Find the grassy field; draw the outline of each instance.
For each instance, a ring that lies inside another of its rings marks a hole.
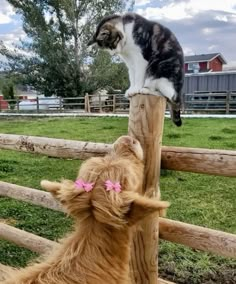
[[[180,172],[163,171],[161,178],[162,199],[171,201],[171,206],[167,213],[169,218],[221,230],[236,234],[236,179]],[[236,283],[236,260],[223,258],[197,251],[178,245],[161,241],[160,250],[160,271],[162,276],[181,284],[219,283]],[[61,119],[7,120],[0,120],[0,133],[20,134],[110,143],[120,136],[127,133],[127,118],[87,118]],[[31,187],[39,188],[40,179],[57,179],[64,177],[74,180],[81,163],[81,161],[50,158],[43,156],[10,151],[0,150],[0,180]],[[236,150],[236,121],[232,119],[185,119],[183,127],[177,128],[167,119],[165,123],[163,145],[224,149]],[[60,213],[6,198],[0,198],[0,220],[20,228],[47,238],[55,240],[63,236],[71,227],[72,221]],[[5,241],[0,241],[0,262],[6,264],[14,266],[23,266],[36,255],[24,249],[19,248]]]

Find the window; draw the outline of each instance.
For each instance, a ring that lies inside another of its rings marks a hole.
[[[199,71],[200,68],[199,63],[194,62],[192,63],[188,63],[188,70],[193,70],[198,69]]]

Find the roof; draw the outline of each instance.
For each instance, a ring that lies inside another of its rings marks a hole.
[[[209,54],[205,54],[195,55],[185,56],[185,63],[196,62],[204,62],[208,61],[207,62],[212,60],[217,57],[221,60],[222,64],[226,64],[227,63],[223,56],[222,57],[221,53],[213,53]]]

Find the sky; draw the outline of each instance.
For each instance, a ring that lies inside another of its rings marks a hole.
[[[135,0],[135,11],[148,19],[155,20],[168,27],[174,32],[183,48],[185,55],[212,53],[221,53],[229,65],[236,65],[236,0]],[[7,46],[17,42],[19,38],[24,39],[26,36],[23,30],[20,16],[15,14],[14,10],[6,0],[0,0],[0,40],[3,40]]]

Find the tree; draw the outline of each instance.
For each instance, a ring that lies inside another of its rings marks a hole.
[[[3,98],[6,100],[8,100],[8,102],[11,108],[14,109],[16,103],[15,92],[14,86],[15,86],[14,80],[12,78],[8,78],[2,77],[4,78],[0,78],[0,89],[3,95]]]
[[[99,88],[105,88],[109,90],[121,90],[123,93],[127,89],[129,84],[127,68],[126,68],[125,64],[113,58],[105,51],[99,50],[99,51],[93,62],[90,66],[89,70],[89,74],[87,78],[87,87],[86,91],[91,92]]]
[[[82,72],[82,68],[88,56],[88,52],[86,48],[86,44],[99,20],[106,15],[123,10],[129,1],[121,0],[33,0],[7,0],[23,18],[23,28],[28,37],[28,41],[19,43],[13,51],[6,48],[3,42],[0,45],[0,53],[6,56],[7,62],[1,64],[6,72],[20,75],[22,83],[28,84],[35,87],[35,89],[46,95],[57,95],[66,97],[73,96],[79,96],[84,90],[86,84],[83,83],[84,77]]]

